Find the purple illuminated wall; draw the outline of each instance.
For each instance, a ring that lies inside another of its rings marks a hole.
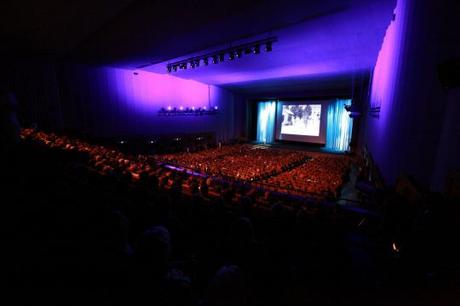
[[[109,68],[105,67],[97,68],[87,66],[50,63],[19,63],[12,68],[9,74],[14,76],[10,81],[12,89],[16,92],[20,106],[20,112],[23,124],[38,123],[40,128],[61,129],[73,129],[79,131],[87,131],[96,136],[147,136],[163,134],[214,132],[217,139],[227,140],[234,137],[234,111],[233,94],[224,89],[189,80],[185,80],[168,75],[161,75],[140,71],[136,75],[130,70]],[[160,108],[169,106],[176,107],[203,107],[209,104],[219,107],[220,113],[216,115],[183,117],[163,117],[156,115]]]
[[[215,132],[218,139],[227,139],[233,137],[233,97],[230,92],[215,86],[211,86],[191,80],[185,80],[168,75],[162,75],[141,71],[136,74],[129,70],[105,68],[97,70],[98,80],[96,86],[107,84],[107,110],[113,109],[106,134],[142,135],[205,132]],[[221,114],[210,116],[197,116],[163,117],[156,115],[160,109],[167,106],[176,107],[191,107],[218,106]]]
[[[389,25],[374,70],[369,107],[381,106],[381,110],[378,118],[367,115],[365,119],[365,141],[387,184],[393,184],[398,176],[403,173],[413,177],[424,187],[442,191],[442,175],[433,176],[433,173],[446,173],[446,169],[440,170],[437,161],[445,157],[438,154],[445,119],[449,92],[442,89],[438,76],[437,65],[446,57],[451,56],[448,50],[453,42],[444,39],[443,33],[451,31],[445,25],[445,20],[452,17],[450,10],[435,1],[421,0],[398,0],[395,10],[395,19]],[[451,141],[459,142],[452,138]]]
[[[397,108],[399,107],[395,98],[398,90],[400,90],[399,83],[401,80],[401,73],[400,69],[403,49],[402,43],[405,38],[406,18],[406,1],[398,1],[394,12],[395,18],[388,26],[374,69],[371,88],[370,107],[380,107],[380,112],[378,118],[369,117],[366,129],[367,137],[367,144],[375,160],[382,167],[384,177],[390,182],[395,180],[399,166],[396,156],[400,153],[392,149],[395,133],[395,124],[398,122],[392,122],[399,116]],[[393,162],[389,162],[390,158]]]

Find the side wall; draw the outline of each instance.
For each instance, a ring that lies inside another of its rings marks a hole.
[[[214,86],[209,86],[199,82],[181,79],[168,75],[163,75],[140,71],[135,74],[130,70],[103,67],[97,68],[87,66],[50,63],[18,63],[11,67],[5,81],[8,86],[17,96],[20,120],[23,125],[34,123],[44,129],[68,129],[90,133],[95,136],[109,137],[114,136],[144,136],[164,134],[214,132],[218,140],[227,140],[235,137],[234,110],[233,95],[230,91]],[[160,109],[167,106],[178,107],[189,107],[218,106],[220,114],[211,116],[195,116],[163,117],[156,115]]]
[[[447,163],[438,162],[453,155],[448,148],[450,146],[458,151],[459,134],[457,130],[447,127],[449,118],[459,118],[458,107],[454,107],[452,91],[443,89],[438,74],[438,64],[458,53],[458,37],[452,36],[458,22],[454,1],[404,0],[398,0],[394,19],[389,26],[374,70],[370,100],[370,107],[381,107],[379,116],[366,116],[364,141],[380,169],[387,184],[392,185],[401,173],[411,176],[424,188],[442,191],[444,175],[448,170],[444,167],[458,168],[460,162],[451,160]]]

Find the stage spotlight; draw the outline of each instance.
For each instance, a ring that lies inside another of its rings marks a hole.
[[[233,61],[243,57],[243,55],[256,54],[261,54],[261,46],[265,52],[271,52],[273,43],[277,41],[276,37],[269,38],[258,40],[251,43],[245,43],[240,45],[236,45],[210,53],[203,54],[199,56],[195,56],[175,62],[170,62],[166,64],[166,68],[168,72],[176,71],[179,69],[188,69],[187,65],[190,65],[190,68],[196,68],[200,66],[201,63],[204,66],[208,66],[211,60],[214,65],[227,60]]]
[[[189,107],[180,106],[178,107],[167,106],[167,108],[163,107],[158,111],[158,115],[161,116],[169,116],[167,117],[176,116],[194,116],[213,115],[218,114],[219,107],[216,105],[212,106],[208,106],[198,107],[193,106],[189,108]],[[124,140],[124,144],[128,142]]]
[[[362,112],[361,108],[355,104],[349,104],[351,105],[346,105],[344,106],[345,110],[349,113],[349,117],[352,118],[358,118],[361,116]]]
[[[238,49],[235,53],[235,54],[237,58],[241,58],[242,56],[243,50],[242,49]]]
[[[266,42],[265,51],[267,52],[271,52],[272,50],[272,43],[273,42],[270,41]]]

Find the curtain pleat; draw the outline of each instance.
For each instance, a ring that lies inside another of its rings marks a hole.
[[[335,151],[341,152],[349,150],[349,145],[351,140],[353,124],[353,120],[349,117],[348,113],[345,109],[345,105],[350,105],[352,100],[346,99],[339,99],[332,103],[328,106],[327,123],[326,148],[330,150]]]
[[[273,143],[274,139],[275,116],[276,114],[276,101],[267,101],[265,102],[259,102],[258,106],[257,129],[257,141],[264,143]]]

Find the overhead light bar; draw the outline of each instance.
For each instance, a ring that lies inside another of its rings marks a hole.
[[[186,107],[180,106],[179,108],[170,106],[164,107],[163,107],[158,111],[158,115],[161,116],[193,116],[214,115],[219,114],[219,108],[217,105],[210,107],[205,106],[201,107],[196,107],[194,106],[190,107]]]
[[[256,55],[261,53],[261,46],[265,46],[264,51],[269,52],[273,51],[272,50],[273,43],[278,41],[276,37],[271,37],[269,38],[260,40],[235,46],[220,50],[214,52],[188,58],[175,62],[171,62],[167,64],[166,68],[168,73],[175,72],[179,69],[184,70],[190,65],[190,68],[196,68],[200,66],[200,62],[202,62],[204,66],[208,66],[210,58],[213,64],[217,64],[226,60],[225,55],[228,54],[228,60],[232,61],[243,57],[243,55],[256,54]]]

